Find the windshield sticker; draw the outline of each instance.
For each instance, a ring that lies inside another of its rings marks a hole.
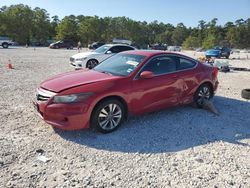
[[[127,71],[129,73],[133,71],[134,70],[129,68]]]
[[[133,61],[127,61],[126,64],[133,65],[135,68],[139,63],[140,62]]]

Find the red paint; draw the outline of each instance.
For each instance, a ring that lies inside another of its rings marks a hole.
[[[8,63],[10,64],[7,64],[7,66],[9,69],[13,69],[13,68],[12,64]]]
[[[203,83],[208,82],[212,84],[215,92],[218,86],[217,76],[218,72],[211,67],[198,62],[196,68],[188,70],[176,72],[158,76],[154,76],[150,75],[150,72],[145,71],[143,78],[135,79],[138,72],[145,63],[151,58],[157,55],[166,54],[177,55],[184,58],[193,59],[189,57],[175,53],[159,51],[129,51],[122,53],[136,54],[146,56],[145,60],[127,77],[114,76],[86,69],[62,74],[51,78],[41,83],[39,87],[56,93],[56,95],[64,95],[89,92],[95,93],[93,95],[83,102],[68,104],[53,104],[52,98],[45,102],[35,100],[34,104],[38,106],[42,118],[49,124],[55,127],[66,130],[72,130],[86,128],[90,128],[90,120],[92,111],[98,102],[106,97],[115,96],[121,98],[126,102],[129,115],[136,115],[182,104],[187,104],[193,101],[193,96],[197,88]]]

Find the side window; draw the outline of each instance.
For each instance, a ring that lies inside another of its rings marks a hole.
[[[125,51],[134,50],[134,49],[128,46],[120,46],[121,51],[119,52]]]
[[[153,59],[149,61],[143,69],[143,71],[150,71],[154,73],[155,75],[159,75],[168,73],[175,72],[177,69],[177,65],[175,57],[167,56],[162,56]]]
[[[180,59],[180,62],[178,70],[190,69],[191,68],[195,67],[196,63],[195,61],[194,63],[194,61],[182,58],[178,58]]]
[[[121,51],[120,46],[115,46],[111,48],[110,47],[110,51],[113,53],[119,53]]]

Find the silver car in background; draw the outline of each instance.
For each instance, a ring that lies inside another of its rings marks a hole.
[[[175,51],[180,52],[181,51],[181,47],[179,46],[168,46],[167,50],[170,51]]]
[[[93,51],[78,53],[70,57],[70,64],[75,67],[75,69],[87,68],[91,69],[104,60],[120,52],[131,50],[135,50],[135,48],[131,46],[122,44],[107,44],[100,47]]]

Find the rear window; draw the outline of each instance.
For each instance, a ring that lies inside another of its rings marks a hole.
[[[194,61],[183,58],[180,58],[180,62],[178,70],[179,68],[179,70],[183,70],[192,68],[196,66],[196,62]]]

